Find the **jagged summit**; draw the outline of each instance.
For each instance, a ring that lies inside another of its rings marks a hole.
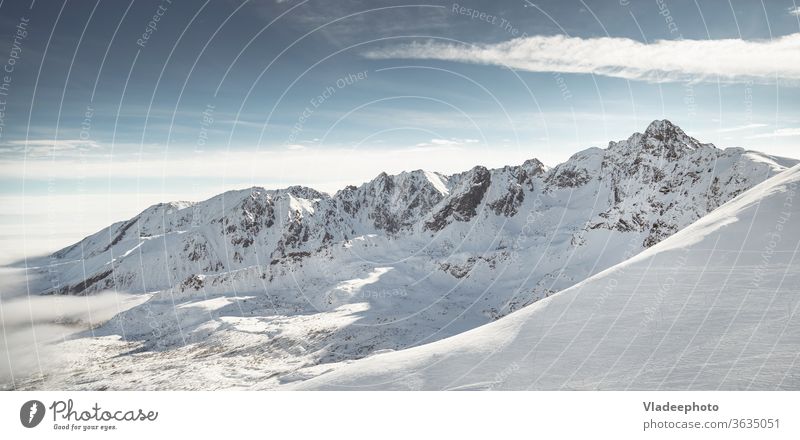
[[[688,135],[679,127],[668,120],[664,119],[651,122],[643,133],[634,133],[625,140],[614,142],[609,142],[608,150],[626,155],[632,155],[647,154],[669,160],[674,160],[700,148],[706,148],[717,150],[712,144],[703,144],[696,139]]]
[[[649,124],[646,129],[644,133],[646,135],[652,135],[658,133],[678,133],[682,135],[686,135],[685,134],[682,129],[670,121],[666,119],[660,120],[656,119]]]
[[[328,198],[327,194],[320,192],[313,188],[305,186],[297,185],[287,187],[284,191],[289,194],[296,197],[300,197],[308,199],[319,199]]]

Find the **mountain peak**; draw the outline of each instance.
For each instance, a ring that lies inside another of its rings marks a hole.
[[[284,191],[288,194],[297,197],[307,199],[323,199],[327,197],[325,194],[320,192],[313,188],[305,186],[299,185],[288,186]]]
[[[626,140],[622,141],[609,143],[609,148],[616,151],[621,151],[625,153],[636,152],[634,153],[646,152],[660,156],[664,156],[669,159],[674,159],[681,156],[686,152],[696,150],[704,145],[692,137],[688,135],[679,127],[668,120],[664,119],[662,120],[655,120],[648,125],[644,133],[635,133]]]
[[[649,147],[653,148],[657,151],[667,152],[668,157],[678,157],[682,152],[695,150],[701,146],[700,142],[688,135],[679,127],[668,120],[663,120],[655,120],[649,124],[642,137],[645,147]]]
[[[679,127],[668,120],[664,119],[665,120],[655,120],[650,123],[643,134],[643,138],[646,139],[669,143],[673,141],[677,141],[682,144],[686,144],[695,146],[699,143],[695,139],[689,136]]]
[[[650,123],[643,134],[648,135],[653,135],[661,133],[674,133],[686,135],[685,134],[682,129],[667,119],[661,120],[655,120]]]

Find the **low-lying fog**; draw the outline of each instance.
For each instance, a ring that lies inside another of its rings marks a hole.
[[[27,295],[25,269],[0,268],[0,329],[2,333],[0,340],[0,353],[5,359],[0,358],[0,389],[13,389],[18,381],[31,376],[46,374],[51,368],[57,368],[57,360],[59,356],[59,342],[66,340],[78,333],[92,330],[119,313],[141,303],[147,299],[147,295],[133,295],[111,292],[88,296],[51,296]]]

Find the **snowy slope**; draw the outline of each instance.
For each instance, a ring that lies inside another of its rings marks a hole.
[[[501,320],[448,339],[394,353],[378,355],[340,367],[297,386],[303,389],[766,389],[800,389],[800,261],[797,254],[800,244],[798,192],[800,185],[800,165],[752,189],[688,227],[637,256]]]
[[[109,290],[147,295],[147,301],[114,317],[105,325],[63,346],[75,368],[63,371],[78,388],[132,388],[134,378],[156,388],[222,388],[279,386],[302,368],[362,358],[384,350],[400,350],[449,337],[492,322],[627,259],[680,230],[731,199],[797,162],[736,148],[722,149],[698,141],[667,121],[654,121],[646,130],[602,149],[590,147],[552,169],[535,159],[494,170],[479,166],[451,176],[419,170],[393,176],[383,173],[359,187],[349,186],[332,196],[304,187],[270,190],[255,188],[224,193],[203,202],[159,204],[34,263],[28,272],[47,281],[30,288],[42,294],[90,295]],[[52,388],[66,378],[53,376]],[[126,375],[108,375],[107,371],[130,372]]]

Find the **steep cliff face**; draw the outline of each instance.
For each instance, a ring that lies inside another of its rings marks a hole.
[[[407,232],[449,194],[448,177],[439,174],[418,170],[411,172],[406,172],[393,176],[382,173],[373,180],[359,187],[349,187],[337,193],[335,197],[337,203],[345,213],[357,222],[362,228],[361,232],[383,233],[388,235],[395,236],[403,232]]]
[[[467,222],[477,215],[478,209],[482,204],[486,192],[491,184],[491,172],[483,166],[478,166],[454,179],[458,182],[448,200],[432,214],[431,219],[425,223],[425,228],[434,231],[440,231],[453,221]]]

